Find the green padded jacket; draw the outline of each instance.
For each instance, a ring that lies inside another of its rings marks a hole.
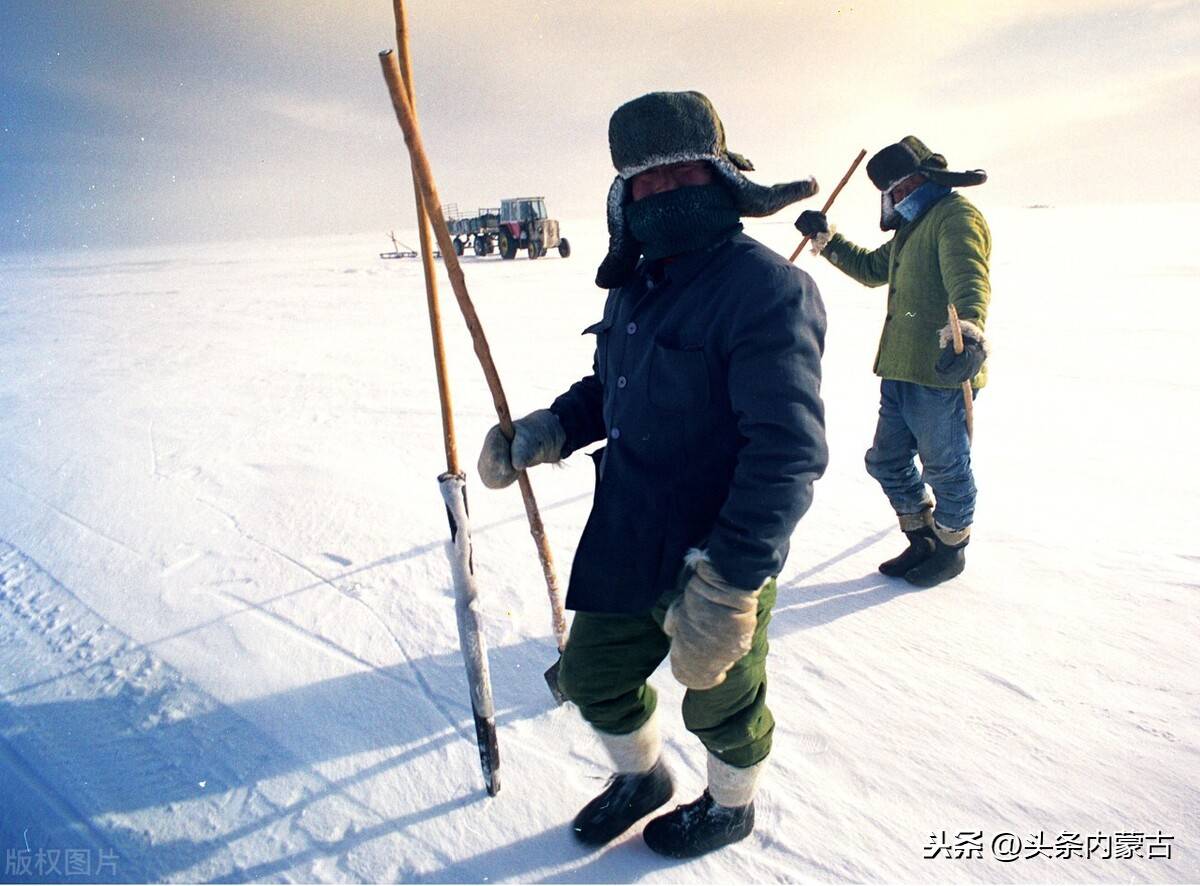
[[[887,311],[874,367],[876,376],[941,388],[958,387],[938,380],[933,369],[940,352],[939,331],[948,324],[947,304],[954,304],[960,319],[984,330],[990,298],[989,263],[992,236],[980,211],[960,193],[950,192],[914,221],[903,225],[888,242],[871,252],[835,233],[821,254],[842,271],[866,286],[888,285]],[[987,363],[971,383],[976,390],[986,385]]]

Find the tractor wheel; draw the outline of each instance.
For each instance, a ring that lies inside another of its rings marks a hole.
[[[454,250],[456,255],[461,256],[464,250],[464,245],[461,239],[456,236],[453,241]]]
[[[540,244],[531,241],[528,246],[527,253],[530,260],[538,259],[544,253]]]
[[[571,250],[569,242],[566,238],[561,238],[558,247],[558,252],[562,258],[566,258],[570,256]]]
[[[501,231],[498,236],[498,249],[503,260],[510,260],[515,257],[517,249],[517,244],[506,231]]]

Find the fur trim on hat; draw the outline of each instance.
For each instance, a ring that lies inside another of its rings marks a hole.
[[[694,161],[707,161],[714,164],[721,158],[717,153],[707,152],[688,151],[668,154],[660,154],[646,157],[639,163],[618,168],[618,174],[620,178],[627,180],[653,168]]]
[[[817,181],[812,177],[768,187],[750,181],[742,172],[754,170],[753,165],[745,158],[730,152],[721,155],[706,153],[680,153],[655,155],[638,164],[622,168],[617,177],[627,181],[639,174],[653,168],[691,161],[707,161],[712,165],[716,174],[731,190],[740,215],[752,217],[771,215],[790,204],[814,195],[818,190]],[[612,211],[612,191],[608,210]]]

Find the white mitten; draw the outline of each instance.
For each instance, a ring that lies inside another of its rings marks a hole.
[[[703,690],[720,685],[731,666],[750,651],[757,622],[758,599],[761,588],[750,590],[733,587],[720,576],[707,558],[697,557],[692,562],[693,573],[687,581],[682,595],[670,605],[664,620],[664,632],[672,638],[670,655],[672,671],[677,680],[690,689]]]
[[[493,426],[486,435],[478,462],[479,477],[485,486],[492,489],[506,488],[515,481],[520,471],[539,464],[560,461],[562,448],[566,441],[566,434],[557,416],[547,408],[534,412],[514,422],[514,437],[511,442],[505,437],[498,424]]]

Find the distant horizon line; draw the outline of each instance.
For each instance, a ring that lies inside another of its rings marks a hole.
[[[24,256],[39,257],[56,254],[115,252],[160,248],[212,247],[221,245],[264,244],[290,242],[299,240],[348,239],[378,237],[386,242],[389,232],[402,232],[418,240],[415,222],[407,223],[384,230],[376,227],[347,232],[328,231],[287,235],[249,234],[236,238],[216,235],[166,240],[136,239],[121,243],[104,243],[52,244],[40,247],[31,247],[0,244],[0,262],[10,263]],[[1200,207],[1200,200],[1052,203],[996,204],[987,207],[987,212],[1056,211],[1110,210],[1115,207],[1152,209]],[[564,217],[560,220],[567,225],[604,227],[606,222],[601,212],[585,217]],[[775,217],[743,219],[749,225],[792,225],[792,219],[782,212]]]

